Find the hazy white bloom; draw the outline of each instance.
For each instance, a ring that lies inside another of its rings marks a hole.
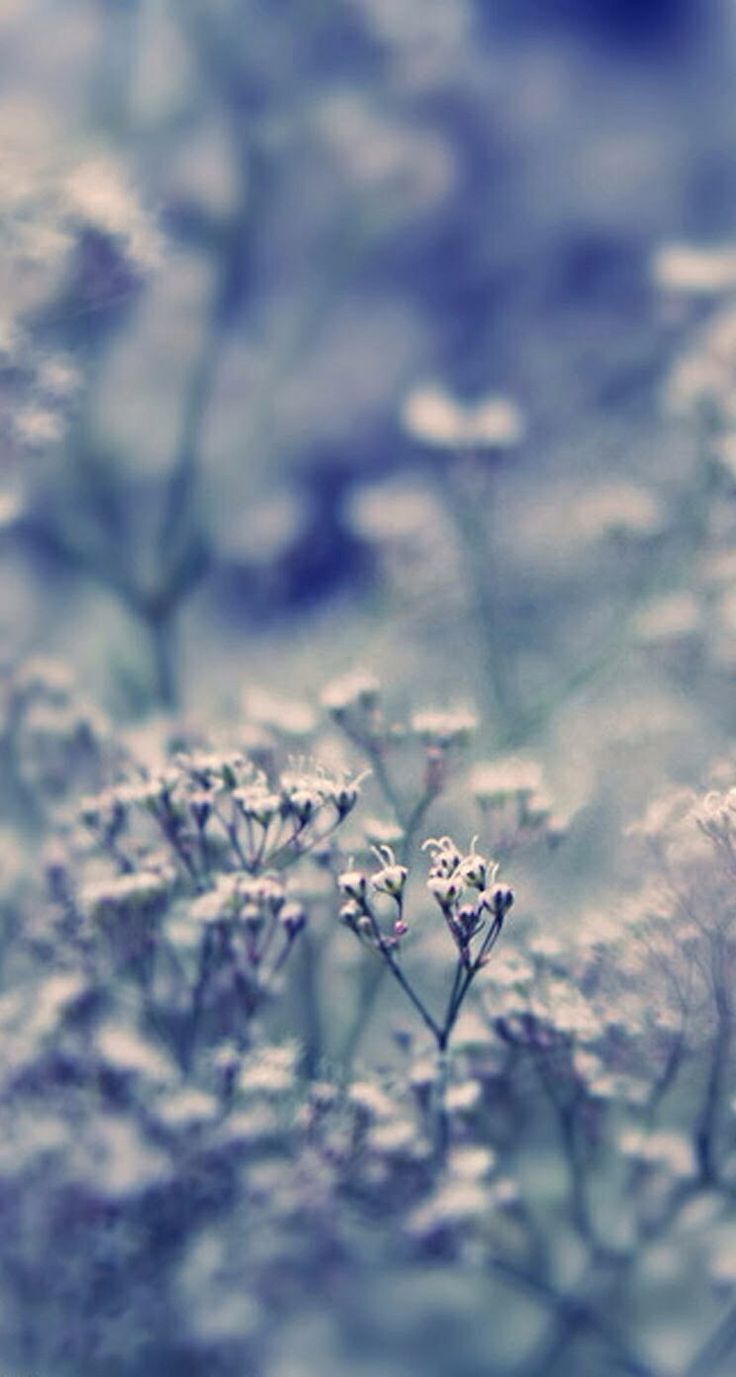
[[[582,1042],[594,1042],[601,1037],[602,1029],[600,1018],[591,1003],[570,981],[561,978],[549,980],[545,988],[534,990],[529,1007],[543,1019],[549,1018],[558,1030],[576,1037]]]
[[[16,695],[25,697],[46,696],[60,702],[66,702],[74,689],[74,678],[68,666],[60,660],[42,656],[33,656],[25,661],[15,673],[13,679],[13,690]]]
[[[20,492],[10,491],[0,492],[0,531],[11,527],[21,515],[24,509],[24,500]]]
[[[367,672],[357,671],[344,676],[333,681],[324,688],[320,696],[321,705],[330,713],[338,716],[355,709],[364,710],[377,706],[381,689],[380,682],[376,676]]]
[[[384,846],[396,847],[402,842],[404,835],[403,829],[397,822],[373,817],[369,817],[363,821],[363,828],[367,841],[371,844],[380,848]]]
[[[533,980],[535,973],[533,964],[520,952],[506,947],[495,953],[493,963],[489,970],[488,979],[490,985],[510,990],[519,989],[527,985]]]
[[[96,1046],[105,1063],[117,1070],[141,1075],[151,1080],[164,1083],[171,1078],[174,1069],[171,1061],[147,1038],[134,1029],[117,1022],[105,1022],[97,1031],[95,1038]]]
[[[411,1154],[418,1144],[418,1135],[415,1123],[409,1118],[395,1117],[383,1122],[374,1123],[369,1130],[367,1140],[368,1146],[377,1153],[389,1156]]]
[[[115,1198],[133,1195],[147,1191],[154,1184],[167,1178],[170,1169],[168,1159],[165,1153],[145,1140],[136,1124],[119,1115],[98,1114],[93,1123],[76,1143],[72,1173],[78,1175],[79,1183],[87,1190]]]
[[[146,911],[165,901],[171,890],[172,874],[165,871],[140,870],[134,873],[113,876],[89,885],[82,892],[82,903],[92,920],[100,919],[112,914],[122,914],[126,912]]]
[[[448,1174],[455,1177],[472,1180],[484,1179],[490,1175],[496,1165],[496,1155],[493,1150],[484,1146],[478,1146],[469,1144],[456,1146],[451,1149],[448,1158]]]
[[[394,1101],[380,1085],[371,1081],[356,1081],[351,1084],[347,1093],[349,1101],[355,1108],[360,1110],[372,1119],[386,1120],[393,1118],[396,1112],[396,1106]]]
[[[409,1077],[410,1086],[417,1090],[425,1090],[436,1082],[438,1075],[437,1065],[435,1059],[424,1057],[415,1061],[412,1066]]]
[[[488,1192],[483,1183],[473,1178],[461,1179],[441,1185],[427,1201],[412,1212],[407,1221],[407,1227],[412,1234],[425,1237],[442,1230],[476,1222],[488,1209]]]
[[[538,763],[532,760],[516,756],[510,756],[492,761],[479,763],[470,772],[468,781],[470,790],[481,806],[488,806],[521,795],[529,797],[539,789],[542,783],[542,771]]]
[[[412,714],[410,724],[411,730],[427,745],[445,748],[466,742],[477,728],[478,722],[477,715],[468,708],[458,707],[445,710],[426,710]]]
[[[295,1088],[299,1050],[295,1042],[261,1048],[257,1054],[250,1057],[245,1061],[239,1073],[237,1082],[240,1092],[249,1095],[284,1095]]]
[[[211,1121],[215,1118],[219,1106],[215,1096],[197,1088],[183,1086],[166,1095],[157,1106],[157,1117],[169,1129],[183,1129],[203,1124]]]
[[[481,1085],[473,1079],[451,1085],[447,1090],[446,1101],[448,1112],[461,1114],[472,1111],[478,1104],[481,1094]]]
[[[650,1132],[633,1127],[622,1131],[619,1138],[620,1148],[625,1155],[636,1158],[646,1164],[667,1169],[673,1176],[686,1177],[694,1175],[696,1170],[695,1152],[691,1141],[682,1134],[674,1130],[658,1130]]]
[[[40,362],[37,372],[36,381],[38,388],[46,395],[56,400],[65,400],[76,393],[81,385],[82,380],[79,370],[66,358],[62,356],[50,356]]]
[[[491,1208],[512,1209],[519,1203],[521,1193],[518,1183],[510,1177],[500,1177],[488,1188],[488,1203]]]
[[[473,405],[461,403],[440,387],[428,386],[418,388],[408,395],[402,410],[401,419],[404,430],[414,439],[432,446],[445,449],[489,449],[510,447],[518,444],[524,439],[525,427],[521,413],[515,403],[503,397],[490,397]]]
[[[421,484],[392,478],[383,481],[359,486],[351,493],[348,510],[351,525],[358,534],[371,541],[379,543],[390,541],[423,545],[428,532],[431,540],[439,537],[444,523],[444,515],[434,495]]]
[[[13,418],[13,427],[17,438],[21,445],[31,450],[42,449],[60,442],[63,432],[62,420],[56,412],[37,406],[30,406],[16,411]]]
[[[65,1014],[87,991],[87,981],[81,973],[72,971],[63,971],[47,977],[32,989],[32,998],[21,994],[16,1008],[10,1007],[11,1021],[16,1013],[22,1016],[24,1030],[29,1037],[41,1039],[57,1032]]]
[[[604,485],[585,493],[576,502],[570,515],[572,527],[581,539],[596,540],[607,535],[619,535],[637,538],[648,538],[660,533],[665,523],[665,516],[660,502],[655,495],[637,484],[623,481]]]
[[[656,285],[667,291],[686,294],[712,296],[736,290],[736,247],[704,248],[682,243],[672,243],[660,247],[654,254],[652,269]]]
[[[689,821],[697,804],[696,795],[689,789],[675,789],[650,802],[642,819],[628,828],[627,833],[632,836],[640,836],[648,840],[662,840],[676,833],[685,821]]]
[[[697,599],[690,591],[685,591],[669,594],[647,604],[635,617],[633,627],[635,636],[642,644],[655,645],[689,640],[703,632],[703,625],[701,609]]]

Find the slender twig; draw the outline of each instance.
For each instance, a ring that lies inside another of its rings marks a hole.
[[[710,1062],[703,1102],[695,1131],[695,1142],[702,1182],[712,1182],[717,1176],[718,1127],[733,1037],[733,1013],[730,993],[718,950],[714,950],[713,971],[714,997],[716,1013],[716,1027],[711,1046]]]
[[[377,949],[394,977],[416,1009],[425,1024],[431,1032],[439,1047],[442,1037],[442,1030],[437,1023],[405,976],[390,947],[380,930],[378,922],[370,905],[365,903],[364,908],[365,914],[370,923]]]

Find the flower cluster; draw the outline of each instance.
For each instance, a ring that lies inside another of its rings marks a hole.
[[[290,952],[307,922],[307,911],[315,890],[301,867],[298,879],[291,873],[310,856],[318,866],[328,861],[333,836],[358,801],[359,780],[328,773],[310,761],[298,762],[270,779],[239,753],[199,749],[176,753],[156,771],[129,767],[121,782],[83,800],[78,811],[82,829],[72,834],[73,860],[53,866],[52,889],[66,925],[85,949],[113,962],[114,973],[134,976],[180,1064],[189,1068],[201,1047],[217,1044],[225,1037],[248,1042],[251,1021],[277,987]]]
[[[102,846],[125,871],[138,858],[141,825],[166,847],[176,868],[185,873],[198,889],[207,889],[216,871],[236,869],[253,876],[269,869],[281,870],[327,841],[357,803],[360,779],[330,774],[311,762],[299,761],[272,780],[240,753],[201,751],[176,755],[164,769],[153,773],[140,769],[139,774],[83,802],[80,815]],[[126,839],[134,849],[129,855],[125,850]]]
[[[463,854],[449,836],[425,841],[425,846],[432,854],[426,886],[439,905],[455,949],[456,965],[448,1006],[441,1022],[432,1015],[403,970],[399,959],[402,940],[410,930],[404,915],[404,892],[408,879],[408,867],[398,864],[389,845],[374,850],[381,867],[371,875],[357,868],[342,872],[337,881],[345,901],[340,910],[340,920],[383,959],[442,1050],[446,1048],[473,980],[487,963],[514,900],[513,891],[497,882],[498,865],[475,851],[475,839],[468,853]],[[388,926],[378,902],[382,900],[390,906]]]
[[[463,856],[450,837],[429,840],[423,846],[432,853],[427,887],[438,903],[465,970],[479,969],[488,962],[490,951],[500,933],[504,920],[514,901],[513,892],[507,886],[496,883],[499,866],[477,852],[474,838],[469,852]],[[472,946],[475,941],[479,947],[475,955]]]

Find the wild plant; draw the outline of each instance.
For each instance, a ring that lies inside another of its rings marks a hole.
[[[432,1037],[441,1063],[436,1092],[437,1146],[441,1155],[446,1149],[448,1131],[445,1100],[448,1051],[452,1035],[473,982],[487,964],[513,902],[513,891],[497,882],[498,866],[473,849],[463,855],[450,837],[425,842],[431,854],[427,888],[436,901],[455,950],[447,1005],[439,1016],[431,1011],[406,969],[402,950],[411,928],[405,912],[404,893],[409,873],[407,867],[397,864],[390,846],[375,849],[379,867],[370,875],[360,870],[343,871],[337,881],[345,901],[339,912],[340,921],[383,962]]]
[[[349,777],[332,775],[305,761],[269,779],[241,754],[199,750],[176,755],[158,772],[144,768],[81,804],[80,819],[92,844],[84,852],[83,878],[62,864],[55,866],[54,887],[63,922],[92,962],[111,963],[111,973],[134,979],[143,1000],[144,1019],[163,1033],[183,1065],[191,1069],[201,1046],[225,1039],[244,1047],[250,1042],[252,1021],[272,994],[309,916],[297,877],[311,856],[325,864],[325,850],[358,801],[358,783]]]

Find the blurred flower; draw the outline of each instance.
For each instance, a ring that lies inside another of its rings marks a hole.
[[[411,729],[425,745],[446,749],[455,745],[465,744],[477,729],[478,721],[476,714],[467,708],[458,707],[444,710],[427,710],[414,713],[410,721]]]
[[[514,403],[504,398],[492,397],[471,405],[462,403],[438,387],[427,386],[415,390],[406,398],[401,415],[403,428],[411,438],[431,446],[446,449],[485,449],[506,448],[519,444],[524,438],[525,427],[521,413]]]
[[[664,513],[659,499],[652,493],[636,484],[623,481],[595,488],[586,493],[575,502],[571,515],[572,523],[577,534],[584,539],[596,540],[609,535],[617,535],[641,539],[649,538],[660,533],[664,526]]]
[[[691,244],[667,244],[658,249],[654,256],[652,270],[656,285],[665,291],[695,295],[714,296],[736,290],[736,249],[728,247],[720,248],[699,248]]]

